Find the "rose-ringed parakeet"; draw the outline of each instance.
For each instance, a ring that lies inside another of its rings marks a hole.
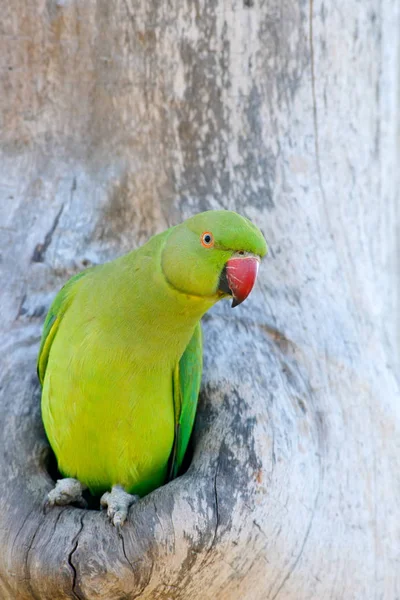
[[[57,459],[59,470],[65,476],[48,495],[47,504],[83,503],[82,491],[87,488],[94,494],[102,494],[101,503],[114,525],[122,525],[132,502],[158,487],[177,474],[184,458],[194,421],[202,371],[202,339],[200,319],[222,297],[233,296],[232,306],[236,306],[248,296],[255,282],[260,259],[267,250],[263,234],[247,219],[231,211],[208,211],[189,218],[183,223],[153,237],[141,247],[111,262],[90,268],[72,277],[56,296],[45,321],[38,361],[38,373],[42,387],[42,417],[49,441]]]

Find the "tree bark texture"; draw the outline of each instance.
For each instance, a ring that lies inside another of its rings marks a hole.
[[[1,95],[0,232],[1,245],[0,494],[0,597],[5,600],[230,599],[252,600],[399,599],[400,595],[400,410],[396,339],[398,333],[395,228],[398,221],[399,147],[399,2],[372,0],[335,2],[280,0],[114,0],[2,0],[0,26]],[[150,236],[200,210],[230,208],[248,216],[263,230],[272,250],[262,266],[257,289],[245,304],[233,310],[223,301],[204,318],[205,370],[191,466],[183,476],[146,497],[133,507],[121,538],[100,512],[69,507],[43,511],[43,501],[53,482],[47,472],[48,448],[41,421],[35,365],[42,323],[50,301],[67,278],[87,265],[108,260],[143,243]]]

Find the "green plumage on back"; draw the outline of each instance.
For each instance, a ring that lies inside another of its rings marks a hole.
[[[220,299],[232,294],[236,304],[245,298],[254,283],[258,258],[266,253],[263,235],[246,219],[228,211],[211,211],[201,214],[152,238],[142,247],[109,263],[91,268],[71,278],[56,297],[46,317],[38,360],[38,375],[43,387],[42,414],[46,432],[63,475],[78,480],[97,495],[118,484],[128,492],[142,496],[178,474],[186,452],[195,417],[202,370],[202,340],[200,322],[202,315]]]

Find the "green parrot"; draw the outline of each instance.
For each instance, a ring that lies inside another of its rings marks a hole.
[[[232,307],[240,304],[254,287],[260,260],[268,250],[261,231],[247,219],[233,212],[221,210],[200,213],[152,238],[141,247],[108,263],[90,268],[72,277],[58,293],[46,317],[38,359],[38,373],[42,388],[41,408],[44,427],[63,477],[48,495],[47,504],[85,503],[82,493],[86,488],[94,495],[102,495],[101,504],[113,524],[120,527],[126,519],[131,504],[178,474],[186,451],[194,422],[202,372],[202,337],[200,319],[221,298],[233,296]]]

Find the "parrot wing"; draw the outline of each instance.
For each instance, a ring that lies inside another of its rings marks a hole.
[[[92,268],[81,272],[72,277],[62,288],[57,295],[50,307],[44,323],[40,347],[37,364],[37,373],[41,384],[43,385],[44,378],[46,369],[51,346],[62,318],[71,302],[76,292],[76,282],[93,269]]]
[[[185,455],[192,430],[196,413],[199,392],[201,383],[203,355],[202,348],[202,332],[200,323],[198,323],[191,339],[174,371],[173,382],[174,409],[175,411],[175,437],[174,444],[171,456],[169,480],[176,477],[181,467]]]

